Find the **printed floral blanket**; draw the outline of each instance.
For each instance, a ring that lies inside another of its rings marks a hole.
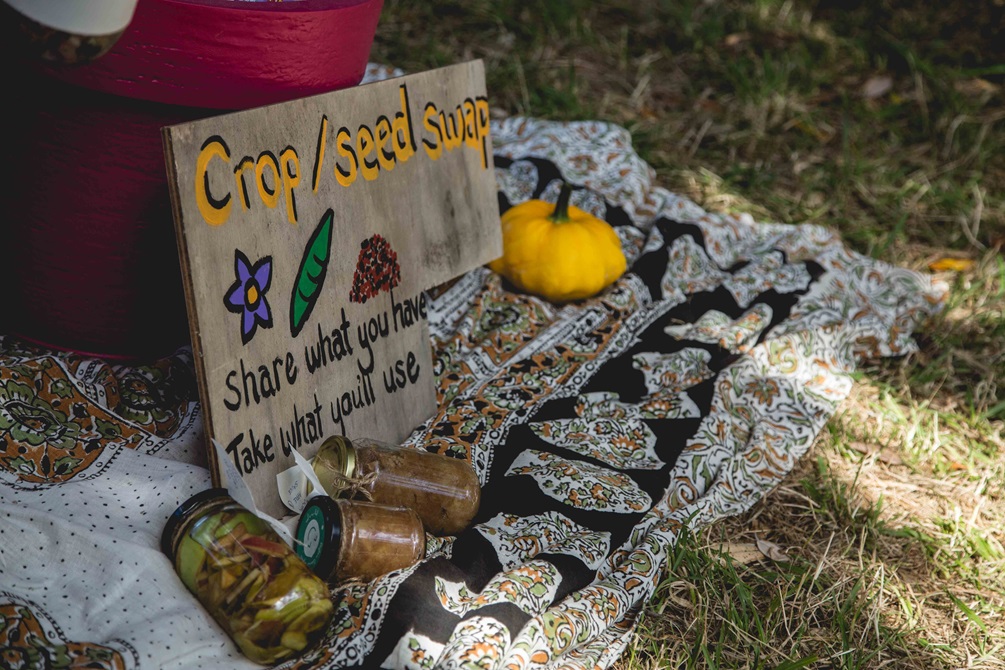
[[[617,226],[630,271],[600,296],[560,308],[516,291],[483,267],[428,295],[439,411],[407,439],[408,445],[471,459],[483,483],[482,508],[472,527],[456,537],[431,538],[422,564],[368,583],[347,583],[332,589],[337,615],[322,645],[284,668],[378,667],[603,668],[621,654],[679,532],[747,509],[787,474],[849,391],[848,374],[863,357],[902,355],[912,347],[911,334],[921,320],[941,307],[946,289],[925,276],[852,253],[824,227],[759,224],[748,218],[712,214],[655,184],[653,171],[634,153],[626,130],[599,122],[559,123],[512,117],[492,126],[501,208],[532,198],[555,199],[561,178],[576,186],[572,202]],[[146,366],[132,367],[35,348],[0,335],[0,650],[4,667],[177,668],[253,668],[179,581],[158,543],[167,515],[187,497],[209,486],[191,353],[186,349]]]

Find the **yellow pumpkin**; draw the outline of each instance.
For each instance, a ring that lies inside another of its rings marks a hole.
[[[518,288],[558,303],[594,296],[615,281],[625,272],[626,262],[618,235],[608,223],[570,204],[571,187],[564,183],[555,205],[538,199],[530,200],[512,207],[502,215],[503,256],[489,264],[490,268],[505,277]]]

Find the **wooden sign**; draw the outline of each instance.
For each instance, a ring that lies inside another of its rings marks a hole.
[[[336,433],[399,442],[435,412],[435,398],[424,290],[502,255],[502,247],[483,64],[473,62],[165,128],[163,135],[171,193],[214,484],[226,486],[211,440],[216,438],[251,489],[260,510],[278,519],[289,513],[279,498],[275,476],[296,464],[290,448],[310,459],[324,439]]]

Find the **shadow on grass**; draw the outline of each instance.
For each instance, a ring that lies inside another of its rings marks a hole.
[[[841,459],[826,447],[816,458],[806,459],[779,487],[746,514],[683,537],[672,551],[665,578],[645,612],[638,634],[616,666],[620,670],[643,668],[926,668],[997,667],[1005,642],[1005,629],[1000,624],[1005,586],[1001,578],[1002,548],[982,534],[955,527],[922,498],[941,494],[938,484],[917,483],[910,492],[891,493],[902,481],[896,475],[876,476],[871,465]],[[788,555],[786,560],[776,562],[748,550],[764,539]]]

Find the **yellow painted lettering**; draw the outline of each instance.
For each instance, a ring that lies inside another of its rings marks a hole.
[[[391,137],[391,126],[389,121],[386,116],[380,116],[375,125],[376,140],[377,146],[377,157],[381,169],[391,171],[395,166],[395,154],[393,150],[389,151],[386,147],[388,141]]]
[[[344,187],[350,186],[355,180],[357,176],[357,157],[355,152],[352,147],[352,137],[347,128],[341,127],[336,135],[336,146],[338,154],[348,159],[348,169],[344,169],[337,161],[335,165],[335,172],[338,183]]]
[[[462,142],[461,135],[463,131],[463,118],[461,108],[458,106],[452,114],[445,114],[440,112],[439,117],[442,130],[443,143],[447,151],[452,151],[460,146]]]
[[[490,131],[490,119],[489,104],[487,98],[483,96],[476,97],[475,105],[477,112],[477,130],[482,156],[483,168],[488,168],[489,164],[488,155],[489,151],[488,147]]]
[[[463,103],[464,131],[464,140],[466,145],[471,148],[478,149],[478,141],[476,117],[476,108],[473,100],[466,98]]]
[[[232,208],[231,195],[229,191],[220,199],[215,198],[210,191],[208,165],[213,158],[219,158],[226,163],[230,163],[230,152],[223,139],[218,136],[212,136],[204,143],[196,160],[195,181],[195,195],[198,209],[206,222],[212,226],[222,225],[228,219]]]
[[[274,208],[279,204],[280,174],[278,162],[274,154],[268,151],[264,151],[259,156],[255,166],[256,183],[261,200],[268,208]],[[272,172],[271,185],[266,181],[266,171]]]
[[[439,159],[442,154],[442,137],[438,118],[440,118],[436,105],[430,102],[425,106],[423,120],[424,128],[434,136],[432,141],[424,137],[422,140],[423,147],[431,159],[435,160]]]
[[[248,211],[251,206],[249,189],[245,177],[246,173],[254,169],[254,160],[249,156],[245,156],[235,169],[234,173],[236,186],[240,193],[240,200],[243,211]]]
[[[379,171],[377,160],[368,160],[367,156],[374,153],[375,147],[374,137],[369,127],[365,125],[361,125],[357,131],[356,144],[356,150],[360,160],[360,172],[366,181],[372,181],[377,178]]]
[[[298,154],[292,146],[288,146],[280,154],[281,175],[286,204],[288,221],[293,224],[297,223],[297,212],[295,194],[294,190],[300,182],[300,167]]]
[[[399,88],[401,111],[396,113],[391,126],[394,134],[394,151],[397,161],[405,162],[416,152],[416,146],[412,128],[412,119],[408,99],[407,86],[403,83]]]

